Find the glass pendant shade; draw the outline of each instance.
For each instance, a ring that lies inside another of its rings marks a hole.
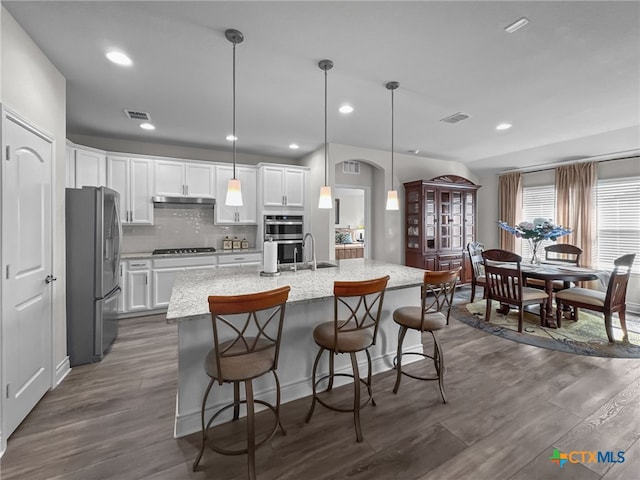
[[[225,205],[230,206],[243,206],[240,180],[233,178],[228,181],[227,193],[225,203]]]
[[[326,185],[321,187],[319,200],[318,207],[320,209],[329,209],[333,208],[333,203],[332,198],[331,187]]]
[[[397,191],[395,190],[388,190],[387,195],[386,210],[399,210],[399,205]]]

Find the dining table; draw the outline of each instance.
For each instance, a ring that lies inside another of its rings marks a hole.
[[[565,288],[571,288],[571,283],[586,281],[599,280],[602,286],[606,286],[607,282],[607,272],[568,264],[550,263],[531,264],[523,263],[520,266],[523,279],[525,285],[528,278],[537,279],[544,281],[545,291],[548,295],[546,302],[545,318],[541,318],[541,325],[550,328],[557,328],[557,324],[553,309],[554,280],[563,282]],[[503,313],[508,312],[510,306],[502,305],[500,311]]]

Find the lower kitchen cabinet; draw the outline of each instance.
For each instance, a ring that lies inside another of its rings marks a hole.
[[[149,260],[132,260],[127,262],[126,273],[126,313],[131,312],[149,310],[151,307],[151,287],[150,282],[151,272]]]
[[[228,267],[238,266],[255,265],[259,265],[262,261],[262,253],[242,253],[238,252],[233,254],[221,255],[218,258],[218,264],[219,268]]]
[[[194,257],[174,257],[153,259],[152,298],[151,309],[163,309],[168,307],[176,275],[186,270],[193,271],[203,271],[215,269],[217,264],[217,256],[196,256]]]

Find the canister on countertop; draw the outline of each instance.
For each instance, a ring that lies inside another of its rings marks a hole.
[[[241,241],[236,237],[235,236],[232,243],[232,247],[235,251],[237,249],[241,249]]]
[[[232,240],[227,236],[226,236],[223,241],[223,250],[231,250],[232,248]]]
[[[241,242],[241,248],[244,249],[248,249],[249,247],[249,243],[247,239],[246,238],[242,238],[244,239]]]

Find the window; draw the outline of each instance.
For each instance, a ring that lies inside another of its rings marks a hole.
[[[523,208],[521,217],[523,221],[531,221],[536,218],[552,218],[555,222],[555,185],[548,185],[523,188]],[[521,241],[521,254],[524,261],[528,261],[531,257],[531,252],[529,242]],[[544,255],[543,251],[544,247],[553,243],[552,241],[546,240],[539,245],[538,256]]]
[[[630,253],[640,254],[640,177],[600,180],[597,185],[597,219],[598,223],[597,254],[597,265],[599,269],[612,270],[614,260],[622,255]],[[631,270],[635,273],[640,273],[640,259],[637,257]]]

